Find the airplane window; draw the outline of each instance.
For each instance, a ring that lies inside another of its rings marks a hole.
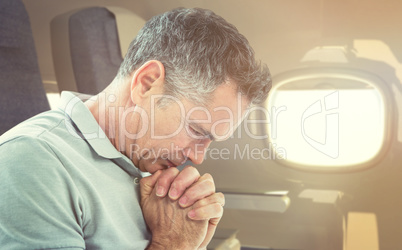
[[[320,73],[289,78],[278,82],[272,90],[268,99],[268,110],[274,113],[278,110],[282,111],[271,115],[272,119],[268,125],[269,142],[275,145],[274,149],[279,148],[286,150],[286,158],[283,162],[289,165],[305,169],[320,170],[349,170],[354,167],[361,167],[379,156],[387,136],[387,129],[386,99],[382,91],[375,82],[348,74]]]

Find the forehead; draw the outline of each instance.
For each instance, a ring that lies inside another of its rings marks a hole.
[[[235,113],[244,111],[246,106],[248,106],[248,102],[246,98],[238,92],[237,87],[235,84],[231,84],[227,83],[220,86],[214,91],[213,96],[212,102],[208,105],[210,108],[215,110],[218,108],[224,108],[222,107],[229,108],[232,112],[236,112]]]
[[[199,113],[208,112],[217,116],[224,115],[228,113],[223,111],[229,110],[233,113],[236,113],[244,111],[247,109],[249,103],[246,97],[239,93],[235,84],[229,83],[224,83],[216,88],[216,91],[212,92],[211,96],[205,105],[197,105],[191,100],[184,100],[184,104],[186,108],[186,112],[196,113],[195,110],[201,111],[197,113]]]

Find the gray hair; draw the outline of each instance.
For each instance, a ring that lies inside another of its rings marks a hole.
[[[165,66],[165,81],[164,94],[191,100],[197,104],[206,105],[211,98],[213,91],[222,84],[231,80],[236,84],[239,92],[247,97],[250,104],[259,104],[265,100],[272,85],[269,71],[266,65],[262,65],[255,60],[254,53],[247,40],[233,25],[211,11],[197,8],[191,9],[179,8],[154,17],[148,21],[131,43],[127,54],[119,69],[118,76],[123,78],[128,76],[146,62],[150,60],[158,60]]]

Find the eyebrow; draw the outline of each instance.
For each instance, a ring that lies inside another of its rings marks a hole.
[[[210,132],[206,130],[198,124],[196,123],[189,122],[189,126],[190,125],[197,129],[195,130],[201,131],[201,133],[209,138],[210,140],[215,141],[216,139]]]

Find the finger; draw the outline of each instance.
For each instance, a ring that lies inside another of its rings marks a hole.
[[[211,175],[209,174],[205,174],[201,177],[200,177],[198,181],[188,188],[179,200],[179,203],[182,208],[187,207],[193,205],[195,202],[215,193],[215,184]]]
[[[200,246],[199,249],[206,249],[207,245],[209,244],[215,233],[219,220],[216,224],[209,223],[208,226],[207,233],[204,239],[204,240]]]
[[[162,171],[158,171],[156,172],[150,176],[142,178],[140,181],[140,186],[141,202],[142,202],[150,196],[160,175],[162,174]]]
[[[188,212],[188,217],[193,220],[210,220],[210,223],[212,223],[216,225],[220,220],[223,214],[223,207],[218,203],[214,203],[208,205],[193,209]]]
[[[223,194],[224,193],[218,192],[204,198],[198,201],[192,205],[192,209],[200,208],[201,207],[216,203],[221,205],[223,207],[225,204],[225,198]]]
[[[185,190],[199,180],[200,176],[199,172],[198,171],[195,167],[191,166],[186,166],[175,179],[172,184],[169,191],[169,196],[172,200],[176,200],[177,198],[181,197]]]
[[[172,167],[165,170],[163,170],[157,182],[156,187],[156,195],[160,197],[164,197],[167,193],[173,181],[179,173],[179,170],[176,168]]]

